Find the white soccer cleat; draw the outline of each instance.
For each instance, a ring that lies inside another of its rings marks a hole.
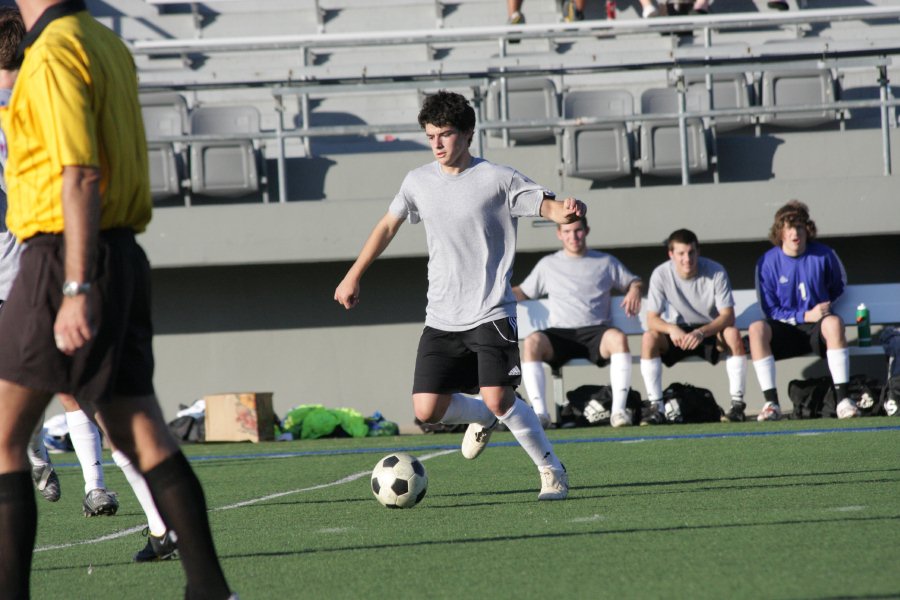
[[[777,421],[781,419],[781,412],[780,405],[772,402],[766,402],[757,417],[758,422],[769,421]]]
[[[844,398],[837,406],[836,411],[838,419],[846,419],[859,417],[861,413],[856,404],[850,398]]]
[[[556,470],[549,466],[539,468],[542,485],[538,500],[562,500],[566,498],[568,494],[568,477],[564,466],[562,470]]]
[[[631,411],[628,408],[623,411],[613,412],[610,418],[610,425],[615,428],[630,426],[633,424]]]
[[[537,413],[538,419],[543,430],[549,429],[551,425],[551,418],[549,414],[545,413]]]
[[[461,452],[466,459],[475,459],[483,452],[489,441],[492,432],[496,427],[499,422],[496,418],[489,427],[485,427],[477,423],[470,423],[464,436],[461,448]]]

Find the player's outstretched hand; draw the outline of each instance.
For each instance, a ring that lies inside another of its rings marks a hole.
[[[337,287],[333,298],[346,309],[352,309],[359,303],[359,286],[358,282],[349,280],[345,278]]]

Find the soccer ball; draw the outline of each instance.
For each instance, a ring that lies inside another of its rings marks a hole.
[[[428,479],[424,467],[420,461],[411,455],[403,453],[395,453],[387,456],[378,461],[372,472],[371,485],[372,491],[377,500],[387,508],[412,508],[422,500],[426,493]]]

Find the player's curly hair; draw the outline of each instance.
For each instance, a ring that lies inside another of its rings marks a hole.
[[[26,33],[24,23],[18,8],[0,6],[0,69],[7,70],[16,70],[20,67],[21,59],[18,50],[20,44]]]
[[[424,129],[427,123],[437,127],[451,126],[461,132],[468,133],[474,130],[476,122],[475,112],[465,97],[457,93],[441,90],[436,93],[426,96],[418,116],[418,124]]]
[[[797,200],[791,200],[776,211],[773,224],[769,233],[769,238],[773,245],[777,246],[781,246],[782,242],[782,232],[785,226],[804,226],[807,232],[807,237],[810,241],[815,238],[817,234],[817,230],[815,222],[810,218],[808,206],[804,203]]]

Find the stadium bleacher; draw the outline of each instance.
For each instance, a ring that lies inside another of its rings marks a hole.
[[[148,139],[159,165],[158,211],[143,241],[157,270],[161,396],[173,405],[213,390],[263,387],[276,390],[276,403],[319,397],[365,411],[379,407],[411,420],[407,390],[412,366],[406,359],[423,311],[422,283],[406,271],[422,272],[425,249],[422,228],[406,228],[387,251],[382,273],[367,280],[371,309],[345,316],[330,305],[332,288],[396,190],[405,171],[430,159],[414,118],[423,93],[449,88],[471,97],[481,110],[477,154],[518,169],[561,193],[585,199],[591,209],[593,244],[614,251],[645,277],[658,260],[657,245],[674,226],[691,226],[711,248],[732,257],[726,266],[744,286],[775,207],[793,196],[810,203],[822,235],[849,241],[842,254],[853,282],[897,281],[900,223],[892,149],[899,139],[893,86],[900,52],[900,7],[888,0],[870,0],[863,6],[811,0],[783,14],[768,10],[764,2],[715,2],[710,16],[640,20],[633,4],[621,3],[616,22],[603,21],[599,6],[590,6],[584,23],[562,24],[556,0],[528,0],[528,26],[508,28],[503,3],[496,0],[281,0],[185,2],[170,0],[87,0],[90,10],[132,45],[144,93],[176,94],[185,101],[187,124],[195,110],[247,107],[259,113],[258,133],[168,131],[148,126]],[[199,208],[191,185],[191,145],[250,138],[262,158],[259,190],[236,198],[207,195]],[[679,164],[682,144],[678,112],[646,114],[639,99],[652,89],[678,90],[682,84],[692,98],[711,98],[712,103],[685,102],[685,139],[708,144],[684,173]],[[630,94],[635,104],[621,114],[567,113],[575,98],[613,91]],[[523,80],[551,81],[550,110],[516,117],[514,92]],[[523,265],[555,247],[555,236],[539,223],[520,223],[519,244]],[[668,166],[661,171],[641,143],[641,133],[668,123]],[[219,293],[231,281],[242,281],[240,295],[223,302]],[[877,269],[866,258],[876,246],[887,253],[887,264]],[[518,140],[502,131],[543,132],[542,139]],[[595,142],[616,149],[617,158],[596,155]],[[201,369],[188,357],[216,356]],[[735,5],[751,12],[728,12]]]

